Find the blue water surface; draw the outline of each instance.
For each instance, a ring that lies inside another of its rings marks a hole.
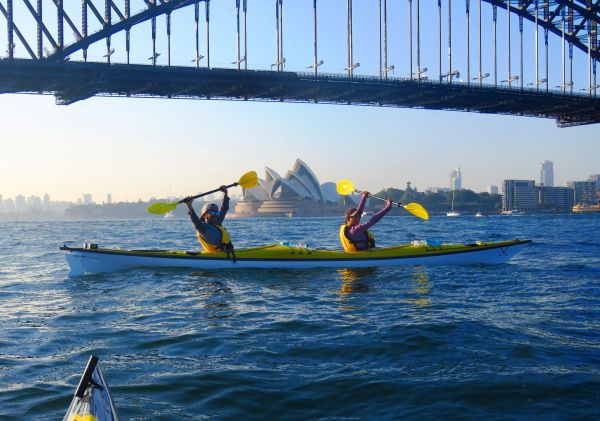
[[[98,355],[120,416],[125,420],[222,419],[293,419],[502,418],[599,419],[600,410],[600,215],[528,215],[516,217],[432,217],[428,223],[413,217],[385,217],[374,229],[379,246],[424,239],[448,242],[466,242],[529,238],[535,243],[504,265],[345,269],[200,271],[194,270],[139,270],[69,278],[66,262],[58,248],[64,241],[95,242],[105,247],[194,249],[198,247],[190,221],[182,219],[171,220],[0,222],[0,420],[62,419],[90,353]],[[238,248],[282,240],[305,241],[312,247],[338,247],[339,218],[227,219],[226,224]]]

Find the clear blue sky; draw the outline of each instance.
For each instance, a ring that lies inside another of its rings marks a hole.
[[[114,200],[135,200],[171,194],[181,196],[235,181],[243,173],[254,168],[262,178],[266,165],[284,175],[297,157],[305,160],[322,182],[350,178],[358,188],[374,191],[388,187],[403,187],[408,180],[421,190],[431,186],[449,186],[449,172],[460,165],[463,173],[463,186],[480,192],[489,184],[499,185],[503,178],[539,179],[540,160],[554,161],[556,185],[600,172],[600,125],[558,129],[552,120],[448,112],[325,105],[117,98],[94,98],[65,107],[55,105],[52,96],[22,95],[1,95],[0,104],[3,125],[0,152],[0,193],[7,197],[49,193],[52,199],[76,200],[83,192],[92,193],[97,202],[111,192]],[[324,59],[323,72],[342,73],[346,63],[346,0],[319,0],[319,59]],[[312,0],[284,1],[284,44],[288,70],[303,70],[312,63]],[[275,61],[274,0],[249,0],[249,68],[265,69]],[[378,61],[377,0],[354,1],[354,60],[362,63],[357,73],[377,74]],[[231,67],[236,57],[235,1],[212,0],[211,64],[216,67]],[[407,1],[389,1],[389,63],[396,66],[395,76],[408,76]],[[172,34],[173,64],[188,66],[195,54],[193,8],[185,8],[174,13]],[[429,76],[437,77],[437,8],[434,1],[422,1],[422,67],[430,68]],[[465,74],[464,1],[453,1],[453,66]],[[133,29],[133,61],[147,64],[151,51],[149,24]],[[477,73],[477,1],[472,1],[471,32],[471,77]],[[551,86],[561,83],[560,42],[552,38]],[[526,24],[526,81],[534,80],[532,25]],[[576,88],[587,84],[586,55],[577,53],[575,63]],[[513,74],[518,74],[518,20],[512,19]],[[160,64],[166,64],[165,18],[158,18]],[[113,37],[114,61],[124,61],[123,36]],[[100,60],[106,47],[102,40],[89,51],[90,60]],[[484,4],[484,17],[489,25],[484,31],[484,45],[490,46],[490,7]],[[499,15],[499,39],[505,39],[506,16]],[[500,81],[507,71],[504,55],[499,63]],[[484,59],[484,72],[490,72],[491,54]],[[205,52],[204,29],[201,25],[201,53]],[[133,1],[132,12],[143,8],[141,1]],[[68,14],[79,20],[78,5]],[[446,35],[443,31],[443,53],[446,60]],[[35,40],[32,22],[29,28],[31,43]],[[0,36],[0,45],[7,45],[4,31]],[[27,16],[22,5],[15,15]],[[17,47],[17,54],[23,56],[24,49]],[[498,51],[505,54],[505,43]]]

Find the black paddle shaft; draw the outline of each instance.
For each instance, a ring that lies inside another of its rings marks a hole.
[[[92,379],[93,372],[96,368],[98,361],[98,357],[92,355],[89,359],[88,363],[81,378],[78,386],[74,395],[79,398],[82,398],[86,390]]]
[[[220,191],[220,188],[218,188],[213,190],[196,195],[191,197],[193,199],[192,200]],[[225,186],[225,188],[229,188],[237,186],[240,183],[236,182]],[[184,203],[185,201],[185,199],[183,199],[178,202],[179,203]]]
[[[368,196],[382,201],[386,201],[388,200],[371,194]],[[404,205],[399,202],[392,201],[392,204],[397,206],[400,207],[404,207]],[[355,192],[359,193],[363,193],[362,191],[358,190],[355,189]]]

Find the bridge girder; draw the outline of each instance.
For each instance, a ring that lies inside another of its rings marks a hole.
[[[85,7],[89,8],[103,26],[99,31],[86,35],[83,29],[79,30],[62,7],[62,0],[51,0],[76,37],[76,41],[65,46],[53,39],[50,32],[28,0],[22,0],[34,18],[39,24],[46,38],[55,50],[47,59],[63,60],[70,55],[80,50],[84,50],[92,44],[110,37],[124,30],[128,30],[137,25],[162,15],[169,14],[176,10],[192,5],[211,1],[209,0],[160,0],[158,5],[156,0],[144,0],[148,8],[128,17],[123,14],[112,0],[108,0],[108,8],[105,12],[105,18],[101,15],[91,0],[83,0]],[[600,40],[597,33],[600,22],[600,0],[537,0],[539,14],[538,25],[544,29],[558,36],[562,36],[562,27],[561,14],[563,10],[572,11],[572,16],[571,31],[566,31],[565,40],[586,53],[588,52],[587,40],[589,31],[596,31],[594,43],[591,47],[590,56],[596,60],[600,60]],[[497,7],[535,23],[535,0],[482,0],[483,2]],[[18,31],[18,26],[13,21],[13,26],[20,40],[33,58],[37,58],[25,39]],[[8,19],[8,12],[3,4],[5,0],[0,0],[0,11]],[[113,11],[120,20],[114,23],[111,18]]]
[[[353,85],[352,81],[334,77],[336,83],[330,83],[324,78],[312,79],[289,72],[280,72],[279,78],[262,78],[256,74],[238,72],[235,80],[230,77],[212,79],[216,83],[221,83],[219,90],[208,89],[202,84],[195,86],[186,85],[175,79],[172,87],[149,79],[142,84],[137,84],[130,80],[108,83],[96,77],[90,85],[61,85],[51,81],[39,88],[20,89],[31,92],[55,92],[58,103],[67,104],[98,94],[119,95],[138,95],[147,92],[149,96],[175,97],[188,92],[190,97],[267,100],[277,101],[320,102],[439,109],[467,110],[474,112],[492,112],[520,115],[535,115],[556,118],[560,126],[576,125],[578,120],[573,115],[580,115],[580,124],[599,123],[600,119],[594,109],[598,105],[596,100],[591,107],[580,99],[573,98],[573,104],[582,103],[585,107],[579,112],[569,105],[565,105],[552,96],[555,105],[550,105],[550,111],[546,111],[535,105],[536,111],[531,111],[532,97],[526,98],[528,102],[515,107],[516,100],[511,95],[515,91],[494,89],[495,99],[488,104],[465,104],[461,98],[480,101],[469,88],[462,85],[444,87],[442,92],[438,86],[431,87],[425,82],[416,82],[414,90],[404,81],[400,91],[397,84],[391,84],[390,93],[384,94],[381,86],[374,89],[372,85],[382,85],[380,80],[370,82],[366,80]],[[128,7],[124,15],[112,0],[104,0],[104,18],[91,0],[82,0],[82,10],[91,11],[103,28],[88,35],[82,19],[81,32],[63,9],[63,0],[50,0],[57,8],[59,25],[66,23],[73,30],[75,42],[64,44],[62,25],[57,30],[56,39],[51,35],[53,31],[45,25],[39,7],[43,0],[38,0],[38,10],[34,9],[30,0],[21,0],[34,18],[38,26],[38,52],[37,56],[12,18],[11,10],[14,0],[0,0],[0,11],[7,18],[11,37],[13,31],[34,60],[28,60],[43,66],[45,62],[59,65],[64,64],[70,55],[104,39],[109,43],[110,37],[121,31],[127,31],[135,26],[182,8],[203,3],[209,4],[210,0],[144,0],[148,7],[130,17]],[[480,0],[535,23],[536,3],[538,7],[538,26],[562,37],[563,14],[568,14],[568,29],[564,35],[567,41],[596,60],[600,60],[600,46],[597,33],[600,16],[600,0]],[[42,61],[41,46],[42,35],[46,38],[55,50]],[[588,46],[591,31],[595,31],[593,45]],[[570,109],[569,114],[559,112],[563,107]],[[0,92],[17,92],[9,87]],[[250,83],[242,78],[249,76],[254,79]],[[500,94],[508,96],[504,105]],[[432,95],[436,90],[443,95],[438,97]],[[591,117],[584,117],[583,113],[589,113]],[[344,85],[340,90],[335,84]],[[14,60],[11,54],[8,61]],[[461,93],[453,89],[466,91]],[[113,23],[113,18],[120,19]],[[592,89],[590,82],[590,98]]]
[[[582,41],[579,34],[589,22],[589,31],[593,25],[597,32],[600,21],[600,0],[595,0],[538,0],[538,25],[558,36],[562,36],[562,23],[560,18],[562,11],[572,9],[573,13],[572,31],[565,31],[565,40],[587,54],[588,50],[587,42]],[[531,22],[535,22],[535,0],[482,0],[483,2],[488,3],[504,10],[508,9],[513,14],[523,17]],[[595,45],[591,46],[590,54],[593,59],[600,60],[600,45],[598,36],[596,32]],[[547,7],[547,18],[544,18],[544,7]],[[587,31],[583,38],[587,39]],[[588,1],[590,6],[588,9]]]
[[[541,92],[533,89],[519,90],[502,88],[470,86],[435,82],[420,82],[404,79],[383,82],[376,78],[350,80],[342,76],[337,77],[327,76],[316,78],[310,75],[287,72],[265,71],[239,71],[231,69],[200,69],[180,67],[51,61],[36,62],[31,60],[16,59],[12,61],[0,59],[0,93],[32,92],[37,93],[55,93],[58,103],[67,104],[96,95],[157,97],[170,98],[181,97],[203,99],[207,98],[264,101],[307,102],[434,109],[548,118],[556,119],[559,126],[600,123],[600,99],[586,95],[569,95]]]

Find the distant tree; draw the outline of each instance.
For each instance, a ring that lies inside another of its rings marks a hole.
[[[463,202],[468,203],[472,203],[477,204],[479,201],[479,195],[473,191],[468,189],[464,189],[459,192],[461,193],[460,200]]]
[[[374,193],[374,194],[385,199],[389,198],[395,201],[400,201],[404,194],[404,191],[398,189],[392,188],[388,188],[376,193]]]

